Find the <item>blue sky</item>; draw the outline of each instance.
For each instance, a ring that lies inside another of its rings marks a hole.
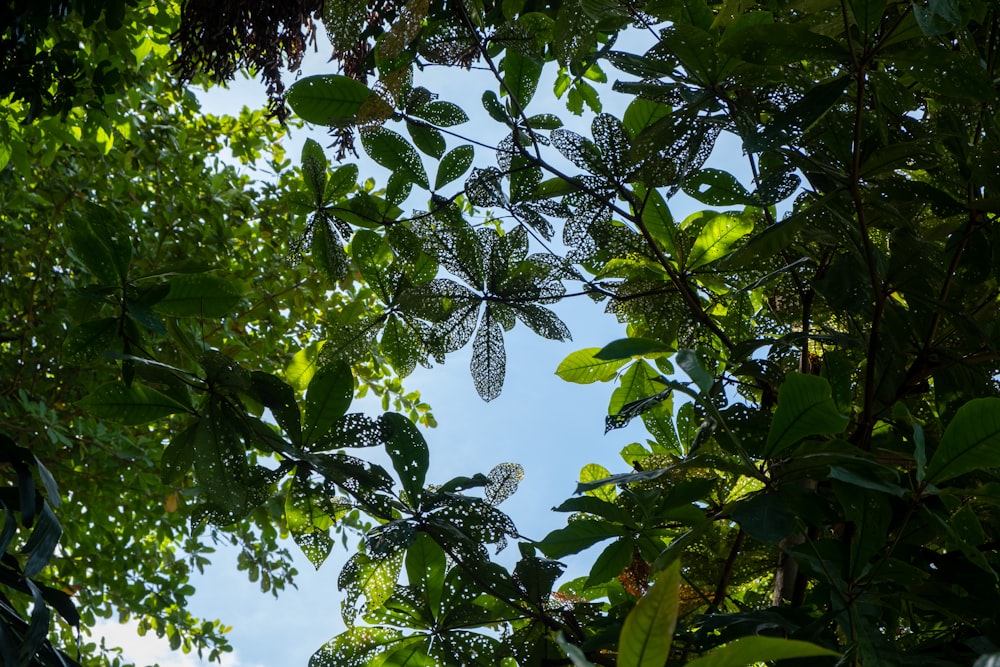
[[[623,326],[584,296],[553,307],[570,328],[574,340],[565,344],[544,340],[520,324],[506,335],[507,373],[502,396],[487,405],[476,394],[469,371],[471,345],[449,356],[443,366],[418,370],[404,382],[407,389],[417,389],[432,407],[440,427],[425,433],[432,454],[428,483],[440,483],[454,476],[488,472],[496,464],[510,460],[524,465],[526,475],[517,493],[500,507],[512,517],[521,534],[538,539],[564,523],[565,516],[548,510],[572,495],[581,466],[596,462],[617,473],[626,469],[618,453],[627,444],[647,437],[640,421],[604,436],[604,419],[614,383],[568,384],[553,374],[558,364],[569,352],[588,347],[599,347],[625,335]],[[298,590],[285,591],[276,601],[236,569],[236,553],[220,552],[214,565],[194,583],[198,590],[192,601],[191,613],[234,626],[229,637],[237,651],[223,660],[224,667],[278,667],[306,665],[310,654],[343,628],[335,579],[350,553],[338,548],[317,573],[294,545],[290,545],[298,560]],[[473,120],[454,129],[493,144],[503,136],[502,129],[483,112],[479,100],[484,89],[496,89],[488,74],[429,68],[418,82],[466,109]],[[126,650],[126,656],[141,665],[157,662],[163,667],[194,667],[201,664],[195,657],[174,653],[155,637],[137,638],[132,627],[109,624],[99,630]],[[215,89],[202,96],[207,111],[234,113],[242,106],[263,107],[266,102],[263,85],[252,81],[237,81],[229,90]],[[556,112],[570,128],[588,136],[592,113],[576,118],[550,93],[556,70],[547,67],[529,113]],[[328,144],[322,127],[294,131],[286,146],[290,158],[296,162],[306,136]],[[713,157],[738,174],[739,149],[731,142]],[[605,110],[620,117],[627,102],[601,86]],[[358,161],[362,179],[373,175],[383,187],[387,173],[364,158]],[[676,220],[701,207],[681,196],[670,202]],[[331,72],[323,53],[306,61],[305,74]],[[477,148],[477,164],[488,165],[494,156]],[[381,411],[379,405],[361,402],[354,407],[375,414]],[[505,557],[514,563],[516,547],[510,546]],[[574,575],[584,574],[579,567],[570,566]],[[628,50],[642,49],[631,39]],[[460,144],[450,138],[449,149]]]

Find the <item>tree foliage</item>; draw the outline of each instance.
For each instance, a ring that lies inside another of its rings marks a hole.
[[[180,645],[214,646],[220,640],[185,615],[183,582],[213,533],[241,541],[257,571],[292,573],[276,537],[287,532],[317,568],[332,550],[334,531],[357,531],[361,541],[338,578],[347,630],[318,649],[310,664],[745,665],[774,660],[822,665],[987,664],[998,653],[997,517],[1000,420],[997,313],[998,13],[989,3],[816,0],[788,4],[690,1],[447,4],[415,0],[369,12],[347,1],[323,7],[342,72],[303,78],[288,88],[287,102],[298,117],[331,131],[339,160],[356,144],[389,175],[380,186],[352,165],[331,166],[319,141],[307,141],[296,170],[276,153],[266,183],[205,159],[223,140],[249,165],[281,132],[254,111],[232,120],[198,114],[190,98],[148,71],[103,114],[37,119],[23,96],[11,108],[22,116],[4,173],[5,371],[3,441],[11,488],[3,497],[3,660],[62,665],[71,659],[44,642],[50,607],[73,626],[79,617],[64,588],[79,589],[81,614],[133,614]],[[570,383],[612,382],[606,430],[642,420],[649,437],[622,450],[626,473],[587,466],[575,495],[555,509],[568,514],[566,525],[537,540],[522,536],[499,506],[516,488],[522,472],[515,463],[428,485],[430,448],[413,421],[433,419],[398,379],[471,343],[473,385],[485,401],[502,391],[507,353],[503,334],[520,323],[546,339],[568,340],[571,333],[549,306],[568,297],[590,298],[625,326],[624,338],[568,354],[555,371]],[[480,102],[506,136],[492,147],[472,136],[466,108],[421,86],[420,68],[476,64],[493,74]],[[134,548],[181,565],[166,578],[153,565],[124,584],[114,563],[85,564],[110,548],[94,521],[129,510],[118,537],[160,536]],[[279,33],[240,33],[229,66],[181,58],[222,78],[257,55],[282,53]],[[722,136],[738,139],[748,173],[705,166]],[[395,410],[375,417],[349,411],[356,392],[379,391]],[[619,116],[604,112],[598,87],[612,71],[627,106]],[[125,504],[115,462],[124,459],[143,469]],[[585,551],[587,575],[564,582],[561,559]],[[30,138],[91,133],[61,154]],[[681,192],[708,208],[675,220],[670,201]],[[565,102],[566,114],[538,104],[547,85]],[[493,558],[514,539],[520,559],[508,569]],[[385,450],[388,468],[362,457],[365,446]],[[42,164],[51,178],[26,179],[31,164]],[[588,109],[589,130],[565,121]],[[291,32],[313,25],[309,6]],[[122,72],[145,71],[125,56]]]

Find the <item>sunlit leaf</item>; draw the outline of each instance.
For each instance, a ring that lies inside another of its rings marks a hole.
[[[804,438],[815,435],[833,434],[842,433],[849,419],[838,411],[833,401],[830,386],[825,378],[797,373],[790,373],[779,388],[778,401],[765,447],[765,456],[772,456]]]
[[[619,653],[617,665],[621,667],[662,667],[669,655],[674,632],[678,617],[678,604],[680,581],[680,561],[676,560],[661,573],[652,587],[638,602],[626,618],[619,638]]]
[[[610,360],[597,359],[596,354],[603,349],[594,347],[576,351],[567,356],[557,367],[556,374],[564,380],[582,384],[586,384],[600,381],[605,382],[615,378],[619,370],[628,362],[629,358]]]

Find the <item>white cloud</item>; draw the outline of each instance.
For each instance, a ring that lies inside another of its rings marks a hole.
[[[151,632],[139,637],[136,623],[119,624],[113,621],[99,621],[92,630],[93,640],[99,643],[100,637],[104,637],[107,646],[122,648],[124,659],[134,663],[139,667],[146,667],[157,664],[161,667],[207,667],[211,665],[221,667],[266,667],[257,663],[243,663],[236,652],[224,654],[219,663],[211,663],[206,659],[199,659],[196,653],[185,654],[180,651],[172,651],[166,638],[159,638]]]

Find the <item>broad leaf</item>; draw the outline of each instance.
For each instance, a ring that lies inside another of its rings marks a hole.
[[[463,145],[455,148],[444,155],[439,164],[435,180],[434,189],[439,190],[446,185],[454,181],[464,175],[471,165],[474,157],[474,148],[470,145]]]
[[[132,425],[142,424],[162,418],[172,414],[188,411],[190,409],[176,400],[153,389],[134,382],[129,388],[119,382],[111,382],[100,386],[90,394],[79,401],[79,405],[98,417],[123,424]]]
[[[606,361],[628,360],[634,357],[657,357],[672,350],[660,341],[643,338],[622,338],[614,341],[606,345],[593,355],[594,359]]]
[[[320,125],[338,125],[354,122],[363,102],[369,97],[370,91],[365,85],[349,77],[338,75],[318,75],[304,78],[291,85],[287,95],[287,101],[296,114],[308,122]]]
[[[127,221],[114,211],[88,203],[84,215],[72,217],[67,220],[67,234],[71,251],[75,259],[100,283],[110,285],[120,285],[127,276],[132,256],[132,246],[131,233]]]
[[[508,50],[501,64],[504,88],[513,98],[512,106],[517,111],[523,112],[533,98],[542,70],[542,63],[535,58],[521,54],[513,50]]]
[[[284,506],[286,524],[294,540],[315,568],[318,570],[329,554],[334,544],[333,538],[329,535],[329,529],[335,524],[330,512],[331,500],[326,498],[322,490],[313,488],[308,482],[308,476],[296,475],[289,483]]]
[[[814,435],[835,434],[842,433],[849,420],[838,411],[832,398],[830,385],[825,378],[797,373],[790,373],[779,388],[778,401],[765,447],[765,456],[770,457],[805,438]]]
[[[65,360],[71,364],[82,364],[94,360],[111,347],[117,337],[119,319],[110,317],[84,323],[69,330],[63,345]]]
[[[937,484],[965,473],[980,469],[1000,467],[1000,398],[981,398],[969,401],[958,410],[946,429],[937,448],[927,465],[925,478],[928,483]]]
[[[308,447],[314,444],[327,433],[336,421],[345,414],[353,398],[354,388],[354,379],[349,366],[340,360],[319,368],[309,383],[305,399],[305,419],[302,430],[302,443]]]
[[[625,535],[629,530],[623,526],[599,519],[578,519],[568,523],[566,527],[551,532],[537,545],[543,553],[552,558],[561,558],[571,554],[577,553],[593,545],[605,540]]]
[[[400,479],[407,501],[412,508],[418,508],[422,497],[425,478],[429,463],[429,451],[423,436],[411,421],[398,413],[389,412],[382,416],[385,429],[386,450]]]
[[[612,360],[606,360],[598,359],[595,355],[603,349],[594,347],[576,351],[567,356],[558,366],[555,372],[562,379],[573,383],[587,384],[600,381],[605,382],[615,378],[620,370],[632,357]]]
[[[384,128],[376,128],[362,133],[361,138],[366,153],[378,164],[425,189],[429,187],[428,179],[419,155],[410,143],[397,133]]]
[[[473,342],[473,350],[471,362],[471,370],[477,392],[484,401],[490,401],[498,397],[502,389],[505,376],[506,360],[502,328],[493,313],[493,307],[488,303],[483,312],[482,320]]]
[[[449,127],[467,122],[469,118],[465,111],[459,106],[453,103],[444,101],[431,101],[419,107],[412,112],[413,115],[436,125],[444,127]]]
[[[170,290],[167,296],[154,305],[155,310],[166,315],[179,316],[191,316],[209,318],[229,316],[242,299],[242,291],[233,280],[227,280],[218,276],[207,274],[187,274],[174,276],[169,280]]]
[[[626,618],[620,634],[619,643],[618,667],[662,667],[668,658],[678,617],[678,608],[680,581],[680,560],[675,560],[660,574],[652,587],[639,601]]]
[[[327,161],[321,146],[314,139],[307,139],[303,146],[301,158],[302,171],[306,185],[316,202],[321,205],[325,195],[327,179]]]
[[[687,663],[688,667],[748,667],[764,662],[796,658],[821,657],[839,657],[838,653],[811,643],[797,640],[757,635],[739,638],[722,647],[713,650],[709,655],[697,658]]]
[[[753,230],[753,223],[745,216],[722,214],[716,214],[707,221],[697,237],[687,258],[687,269],[693,269],[706,265],[719,259],[729,253],[740,239]]]

